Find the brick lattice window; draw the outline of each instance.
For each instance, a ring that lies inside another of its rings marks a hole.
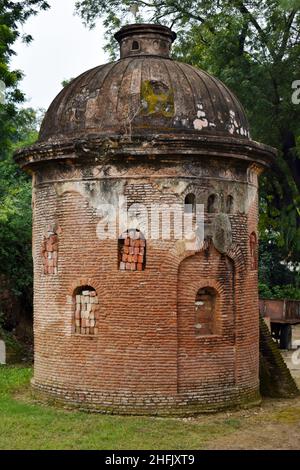
[[[257,270],[258,268],[258,245],[257,236],[255,232],[252,232],[250,235],[250,256],[251,270]]]
[[[216,296],[216,292],[213,288],[208,287],[202,288],[197,292],[195,303],[195,330],[196,336],[210,335],[215,333],[215,318]]]
[[[75,323],[75,333],[80,334],[87,334],[92,335],[98,333],[98,313],[99,303],[97,295],[95,289],[89,286],[85,286],[83,287],[79,287],[75,292],[75,313],[74,317]]]
[[[41,253],[43,258],[44,274],[58,274],[58,243],[59,241],[57,233],[53,232],[48,232],[47,236],[45,236],[43,240],[42,245]]]
[[[137,229],[132,229],[123,233],[118,242],[119,256],[119,269],[123,271],[141,271],[145,269],[146,261],[146,241],[142,233]]]

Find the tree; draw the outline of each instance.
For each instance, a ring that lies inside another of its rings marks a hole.
[[[14,163],[12,155],[15,149],[32,144],[37,138],[36,113],[31,109],[23,109],[18,114],[18,131],[11,145],[11,151],[0,163],[0,274],[8,280],[16,295],[20,295],[28,291],[30,299],[32,279],[31,238],[31,182],[29,177]]]
[[[18,122],[19,119],[17,106],[24,101],[24,96],[18,87],[19,82],[22,77],[22,72],[18,70],[10,70],[10,60],[15,53],[13,49],[13,45],[20,36],[20,27],[27,21],[30,16],[37,14],[39,10],[44,10],[50,7],[45,0],[26,0],[20,1],[4,0],[0,0],[0,81],[6,86],[5,100],[5,104],[0,102],[0,159],[3,159],[11,147],[13,141],[16,137]],[[29,34],[21,36],[24,42],[29,43],[33,40]]]
[[[261,232],[266,238],[271,230],[282,256],[285,260],[300,261],[300,104],[292,104],[293,83],[300,78],[300,0],[139,0],[134,3],[139,7],[138,21],[146,20],[165,24],[176,29],[179,39],[174,49],[174,56],[191,64],[207,70],[227,84],[237,95],[245,106],[251,126],[253,138],[274,146],[279,150],[279,156],[272,172],[261,179]],[[129,12],[131,0],[115,0],[108,2],[101,0],[78,0],[76,4],[77,11],[87,25],[94,27],[97,18],[102,18],[109,38],[121,24],[134,20]],[[113,42],[109,41],[107,48],[114,56]]]
[[[37,140],[37,115],[34,110],[19,108],[24,100],[24,96],[18,87],[22,74],[19,70],[10,70],[10,60],[14,54],[13,45],[20,36],[20,28],[30,16],[37,14],[40,9],[44,10],[48,8],[48,2],[41,0],[32,0],[16,1],[0,0],[0,279],[15,295],[22,298],[22,305],[30,307],[32,303],[32,270],[31,247],[31,185],[30,178],[20,170],[14,162],[12,157],[14,150],[20,147],[31,144]],[[33,39],[30,35],[24,35],[23,39],[27,44]]]

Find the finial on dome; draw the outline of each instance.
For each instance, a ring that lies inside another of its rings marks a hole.
[[[125,26],[115,34],[115,39],[120,43],[120,59],[125,58],[130,56],[149,55],[163,57],[170,57],[171,46],[176,37],[176,33],[166,26],[154,24],[133,24]]]

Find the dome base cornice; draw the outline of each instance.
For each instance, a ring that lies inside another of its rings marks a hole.
[[[15,153],[15,160],[21,167],[29,169],[33,166],[41,165],[45,162],[55,161],[65,159],[83,162],[92,159],[101,160],[107,157],[142,156],[156,157],[165,156],[180,156],[185,159],[190,156],[225,158],[230,158],[253,162],[265,167],[272,167],[277,152],[273,148],[255,141],[226,137],[190,135],[171,135],[147,136],[137,136],[130,138],[126,136],[98,137],[92,136],[81,139],[56,140],[50,143],[39,143]]]

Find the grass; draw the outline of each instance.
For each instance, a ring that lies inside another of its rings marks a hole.
[[[75,411],[68,411],[36,403],[29,399],[25,399],[32,372],[31,368],[26,367],[0,366],[0,449],[97,449],[101,450],[150,449],[160,450],[169,449],[203,449],[205,445],[221,435],[227,435],[238,430],[240,423],[235,419],[215,419],[212,415],[209,423],[203,423],[199,420],[141,417],[125,417],[91,414]]]
[[[294,424],[299,422],[300,420],[300,408],[297,408],[294,407],[290,408],[286,408],[276,413],[272,416],[273,419],[280,423],[289,424]]]
[[[300,398],[285,400],[265,400],[262,406],[253,409],[202,415],[192,419],[113,416],[87,413],[42,404],[33,400],[30,394],[30,380],[33,369],[23,366],[0,366],[0,450],[15,449],[38,450],[63,449],[86,450],[133,450],[137,449],[156,450],[189,450],[215,448],[268,448],[285,448],[298,449],[300,444]],[[287,428],[289,437],[287,442]]]

